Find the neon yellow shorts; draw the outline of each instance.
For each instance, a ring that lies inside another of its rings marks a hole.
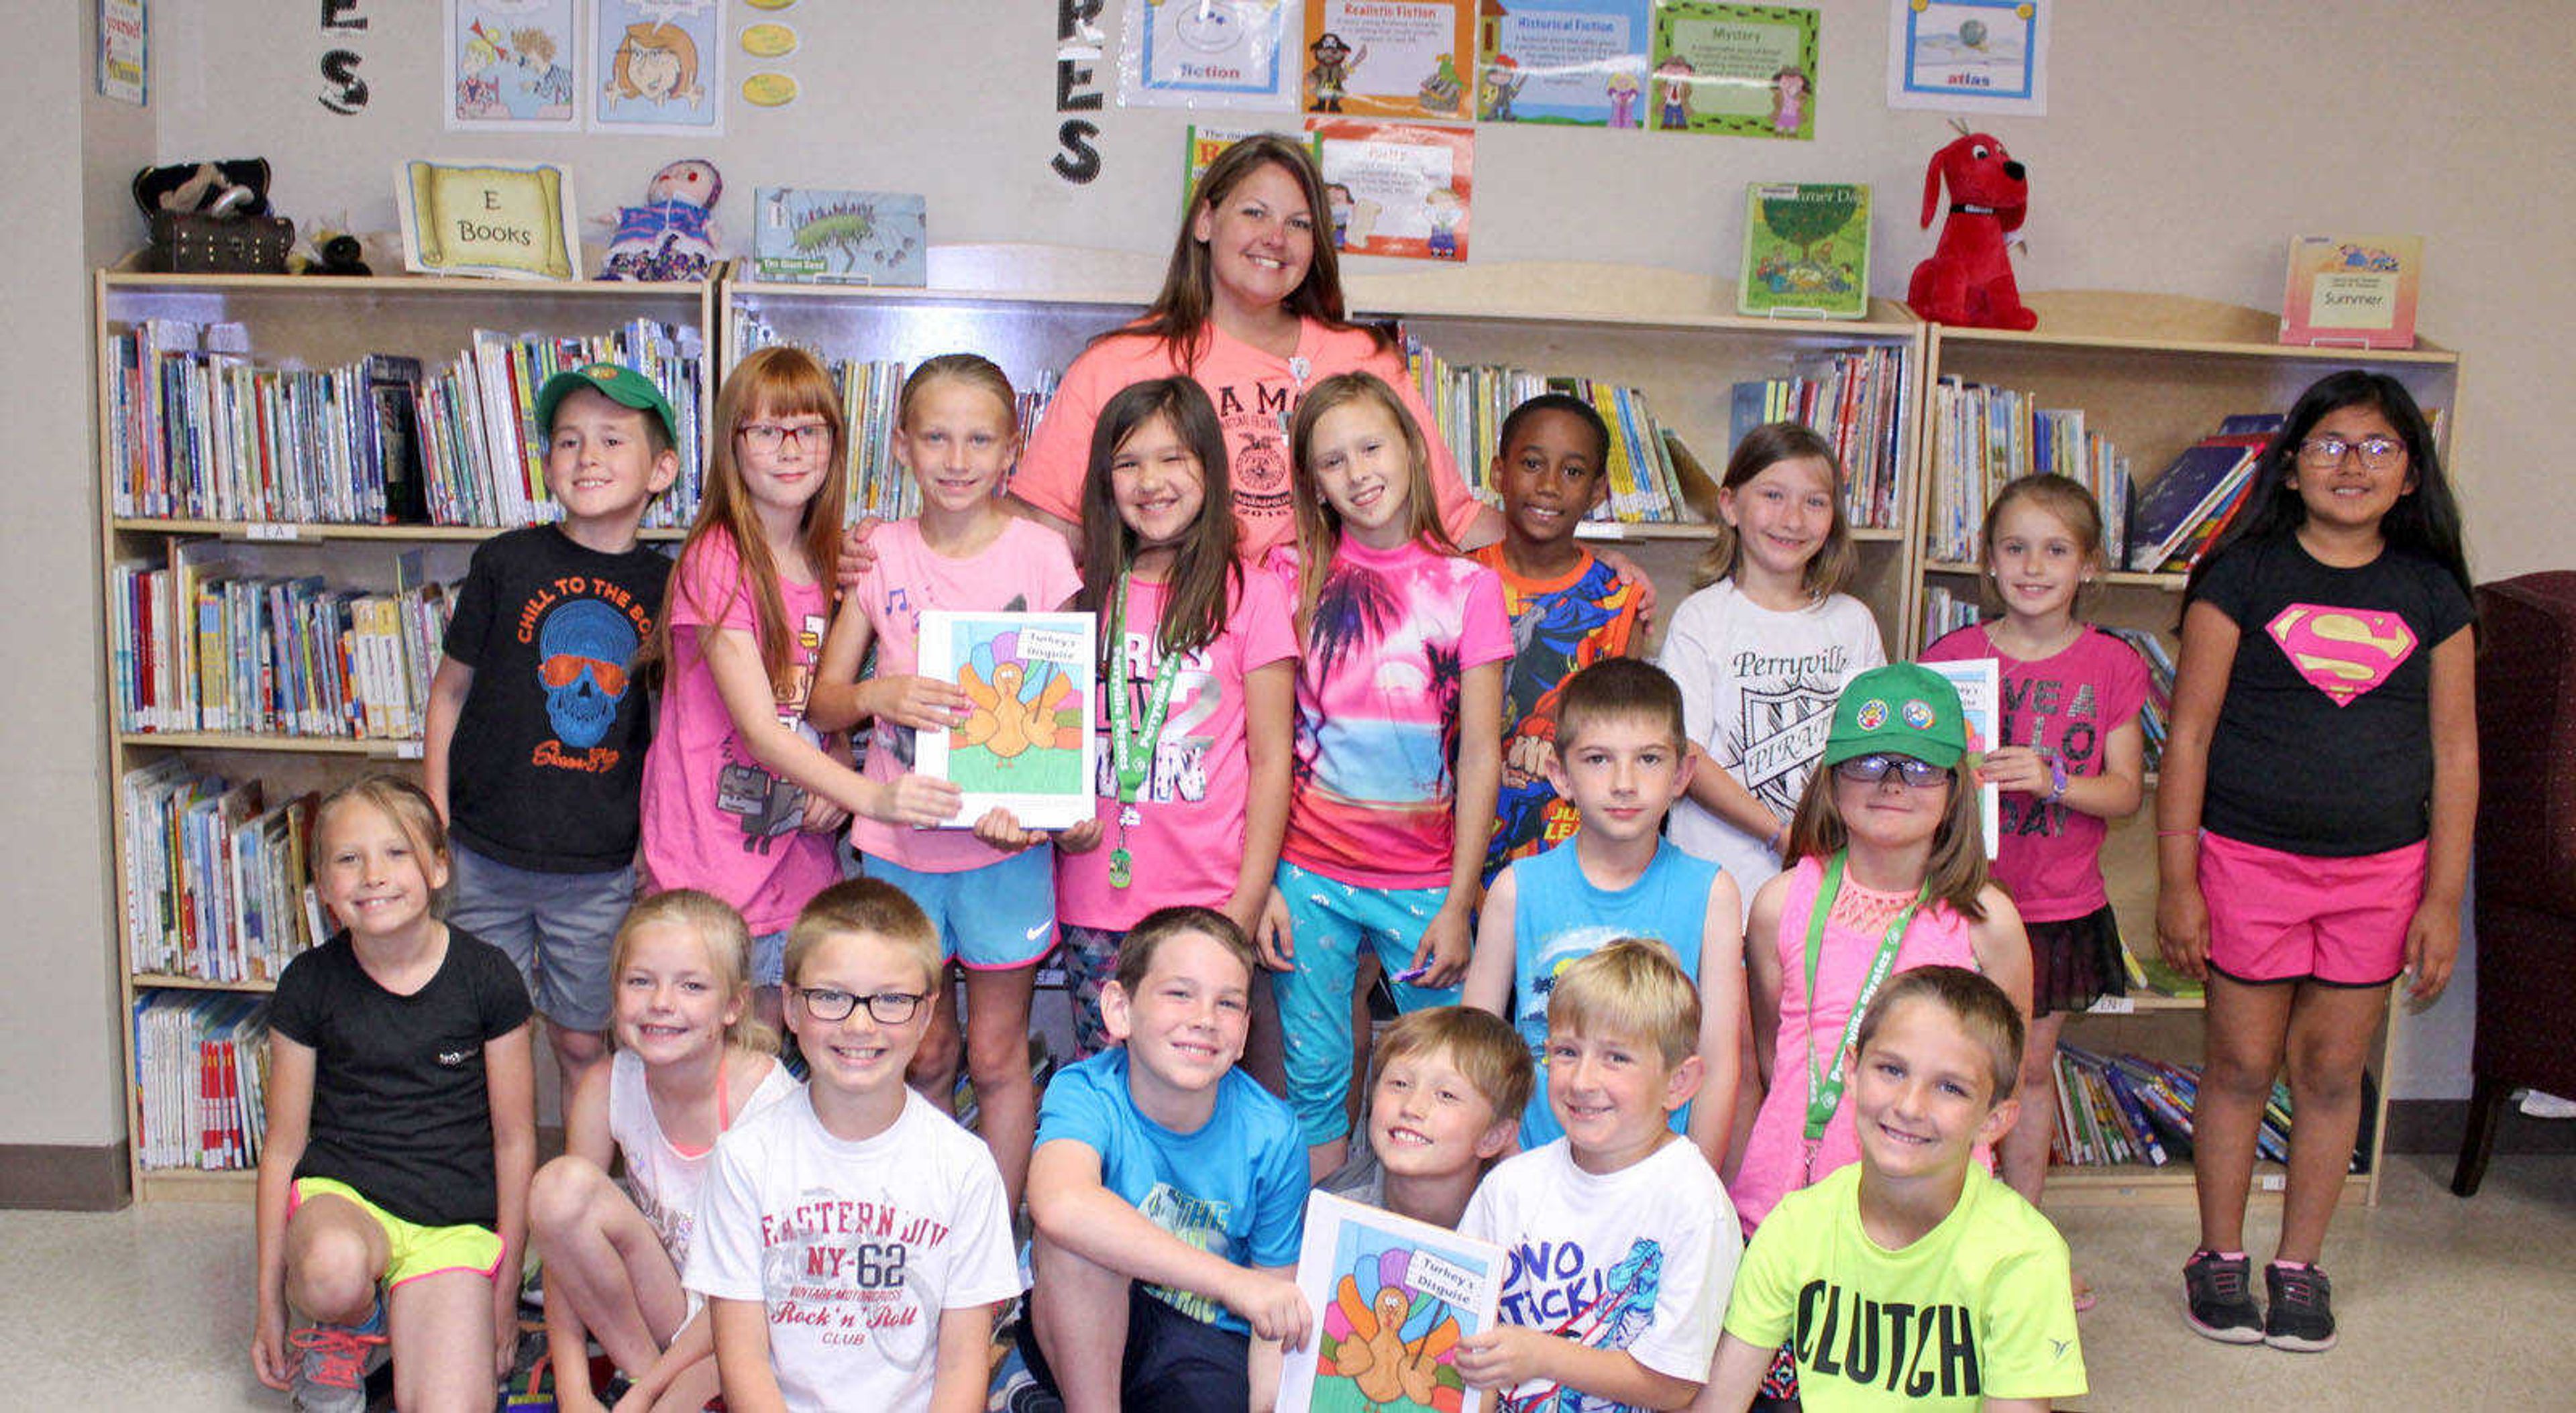
[[[308,1177],[296,1179],[290,1191],[289,1215],[307,1199],[327,1194],[351,1202],[386,1234],[389,1255],[384,1280],[388,1290],[414,1279],[453,1270],[469,1270],[489,1278],[497,1275],[502,1259],[502,1242],[493,1230],[474,1224],[433,1227],[409,1222],[382,1209],[349,1185],[330,1178]]]

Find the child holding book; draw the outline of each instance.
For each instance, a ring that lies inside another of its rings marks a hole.
[[[925,1032],[943,964],[939,941],[921,910],[891,884],[862,877],[827,887],[802,910],[787,946],[788,1019],[811,1071],[804,1089],[718,1138],[685,1268],[686,1286],[706,1297],[726,1406],[740,1413],[855,1408],[962,1413],[982,1407],[995,1310],[1022,1290],[1000,1175],[987,1148],[905,1085],[905,1071]]]
[[[2098,505],[2080,482],[2043,473],[2014,479],[1996,498],[1983,521],[1984,560],[2004,605],[2001,617],[1950,633],[1923,650],[1922,662],[1993,658],[2000,662],[2001,718],[1997,742],[1979,758],[1978,779],[2001,787],[2000,840],[1992,878],[2011,896],[2030,940],[2033,1013],[2017,1092],[2028,1099],[1999,1151],[2004,1178],[2034,1204],[2041,1194],[2057,1112],[2054,1058],[2065,1018],[2125,989],[2125,955],[2098,861],[2108,822],[2134,813],[2143,794],[2144,733],[2138,718],[2149,692],[2145,666],[2131,645],[2084,623],[2076,614],[2086,588],[2102,570],[2102,521]],[[2090,1291],[2078,1290],[2079,1309],[2091,1304]]]
[[[1728,1154],[1745,1004],[1741,911],[1734,884],[1715,864],[1693,857],[1660,836],[1663,817],[1687,787],[1693,764],[1684,737],[1682,695],[1667,675],[1645,662],[1617,657],[1585,667],[1565,682],[1547,773],[1553,788],[1577,810],[1581,827],[1566,843],[1506,867],[1487,895],[1465,993],[1468,1004],[1512,1018],[1535,1058],[1547,1052],[1550,995],[1565,966],[1615,937],[1648,937],[1664,943],[1700,993],[1701,1032],[1692,1045],[1701,1065],[1701,1099],[1672,1112],[1674,1130],[1688,1135],[1715,1169]],[[1560,1136],[1541,1072],[1539,1097],[1520,1124],[1520,1147],[1533,1149]]]
[[[437,897],[449,880],[449,853],[435,806],[416,785],[374,774],[332,791],[314,812],[312,886],[343,930],[288,963],[271,1001],[265,1132],[257,1183],[254,1371],[269,1388],[292,1389],[299,1409],[363,1410],[370,1352],[391,1343],[396,1401],[406,1409],[486,1409],[518,1346],[515,1311],[536,1140],[529,998],[508,955],[437,918]],[[290,1307],[315,1321],[289,1335]]]
[[[1463,1005],[1412,1011],[1389,1024],[1372,1047],[1373,1072],[1361,1126],[1366,1137],[1343,1167],[1318,1185],[1327,1192],[1440,1227],[1454,1229],[1489,1162],[1509,1149],[1533,1085],[1530,1050],[1509,1024],[1490,1012]]]
[[[539,389],[534,414],[547,433],[543,479],[562,519],[505,533],[477,547],[457,598],[426,704],[422,781],[450,831],[453,866],[452,924],[509,952],[542,1016],[565,1094],[606,1058],[610,1016],[609,951],[633,895],[640,791],[652,723],[646,695],[632,687],[634,662],[659,613],[671,561],[639,543],[638,526],[651,500],[671,485],[679,470],[675,413],[649,378],[620,364],[597,363],[555,374]]]
[[[1296,1116],[1235,1066],[1244,1044],[1255,956],[1248,940],[1226,915],[1204,907],[1171,907],[1144,917],[1121,941],[1116,978],[1103,990],[1103,1014],[1117,1046],[1059,1071],[1045,1091],[1030,1182],[1034,1283],[1019,1346],[1031,1374],[1073,1413],[1184,1413],[1268,1406],[1276,1391],[1281,1347],[1301,1347],[1315,1318],[1294,1281],[1308,1180]]]
[[[1732,1204],[1706,1160],[1669,1128],[1669,1117],[1700,1089],[1702,1020],[1697,990],[1661,943],[1620,938],[1559,971],[1549,1003],[1548,1101],[1565,1136],[1501,1162],[1479,1186],[1458,1228],[1462,1234],[1502,1245],[1509,1257],[1495,1327],[1461,1341],[1455,1363],[1470,1386],[1499,1392],[1501,1408],[1673,1409],[1688,1404],[1701,1388],[1740,1250]]]
[[[1503,538],[1471,556],[1500,574],[1516,652],[1507,672],[1501,787],[1484,869],[1488,886],[1507,863],[1554,846],[1574,833],[1577,813],[1550,782],[1548,761],[1556,741],[1559,693],[1570,675],[1590,663],[1626,655],[1638,641],[1641,613],[1638,588],[1574,537],[1577,527],[1608,493],[1609,430],[1596,408],[1565,393],[1545,393],[1521,403],[1505,418],[1491,475],[1503,499]]]
[[[2336,1341],[2328,1281],[2316,1265],[2363,1114],[2363,1068],[2381,1033],[2390,983],[2405,975],[2419,1004],[2443,991],[2455,961],[2477,795],[2474,611],[2458,516],[2427,420],[2401,382],[2354,369],[2324,378],[2304,392],[2260,458],[2241,510],[2194,571],[2186,590],[2179,668],[2158,801],[2159,942],[2170,965],[2207,983],[2206,1065],[2194,1105],[2194,1165],[2201,1243],[2184,1268],[2190,1326],[2211,1339],[2317,1352]],[[2286,1066],[2294,1116],[2278,1249],[2265,1270],[2268,1309],[2253,1300],[2242,1228],[2258,1130],[2275,1075]]]
[[[973,702],[957,683],[918,675],[921,615],[925,610],[1052,611],[1064,605],[1078,585],[1063,538],[1009,513],[997,493],[1018,448],[1016,398],[1002,370],[977,354],[947,354],[915,366],[898,396],[891,448],[921,491],[919,516],[883,526],[872,539],[876,553],[835,617],[807,708],[808,724],[827,733],[875,719],[862,775],[889,787],[913,767],[915,731],[946,731],[966,721]],[[1056,904],[1050,851],[1022,849],[1024,835],[1007,811],[996,810],[973,829],[923,830],[860,817],[850,833],[872,876],[892,881],[924,909],[948,956],[964,970],[966,1068],[973,1081],[981,1134],[992,1150],[1014,1211],[1024,1180],[1037,1109],[1026,1040],[1036,964],[1056,943]],[[936,1002],[914,1079],[943,1111],[952,1106],[961,1040],[955,1004]],[[875,669],[864,683],[856,675],[873,644]]]
[[[1851,1056],[1851,1105],[1860,1119],[1860,1160],[1781,1201],[1752,1240],[1736,1278],[1708,1388],[1693,1413],[1739,1413],[1752,1406],[1778,1350],[1792,1352],[1801,1407],[1819,1413],[1880,1408],[2035,1413],[2087,1391],[2064,1241],[2043,1215],[1984,1170],[1974,1156],[2013,1128],[2024,1030],[2019,1005],[1990,980],[1964,968],[1934,965],[1900,972],[1883,987],[1862,1016]]]
[[[1512,652],[1498,575],[1460,555],[1434,518],[1426,441],[1391,388],[1371,374],[1328,377],[1299,403],[1290,436],[1297,459],[1298,545],[1273,557],[1272,569],[1294,585],[1307,650],[1298,675],[1295,780],[1277,885],[1292,927],[1273,955],[1290,1093],[1305,1129],[1315,1178],[1337,1169],[1346,1156],[1354,1034],[1353,1003],[1366,955],[1382,969],[1399,1011],[1454,1002],[1463,976],[1500,772],[1502,666]]]

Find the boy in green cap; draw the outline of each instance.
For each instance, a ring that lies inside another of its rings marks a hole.
[[[609,951],[615,931],[633,898],[641,774],[652,716],[628,671],[661,606],[670,560],[638,543],[639,524],[650,500],[672,484],[679,470],[674,410],[652,382],[636,370],[604,361],[559,373],[542,385],[534,410],[548,430],[543,477],[562,519],[505,533],[478,547],[459,593],[427,704],[423,784],[447,821],[453,854],[451,924],[511,953],[541,1013],[568,1097],[595,1069],[603,1083],[610,1010]]]

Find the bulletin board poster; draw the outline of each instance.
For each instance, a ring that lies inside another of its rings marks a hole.
[[[2045,115],[2049,18],[2057,0],[1890,0],[1890,39],[1887,101],[1890,107],[2029,116]]]
[[[594,61],[590,129],[599,132],[682,134],[713,137],[722,134],[726,29],[723,0],[596,0],[588,51]]]
[[[1490,8],[1482,21],[1477,117],[1482,121],[1637,129],[1642,125],[1652,0],[1539,0],[1535,3]]]
[[[444,125],[450,131],[574,132],[579,128],[577,62],[582,51],[574,0],[445,0]]]
[[[1291,62],[1301,46],[1300,0],[1132,0],[1126,9],[1120,72],[1120,102],[1127,106],[1167,106],[1255,111],[1294,111],[1298,65]]]
[[[1327,189],[1336,246],[1342,253],[1463,262],[1467,256],[1472,197],[1473,133],[1470,129],[1336,119],[1309,119],[1308,126],[1320,142],[1320,166]]]
[[[96,87],[102,97],[137,106],[148,105],[148,43],[149,21],[147,0],[99,0]]]
[[[1657,0],[1649,80],[1650,124],[1655,130],[1803,140],[1814,137],[1819,47],[1817,10],[1696,0]]]
[[[1473,71],[1476,0],[1306,0],[1301,98],[1304,112],[1395,119],[1466,120],[1470,115],[1468,92]]]
[[[473,275],[540,280],[577,280],[581,278],[571,182],[561,169],[547,164],[489,163],[447,163],[413,160],[397,168],[396,191],[406,270],[421,274]]]

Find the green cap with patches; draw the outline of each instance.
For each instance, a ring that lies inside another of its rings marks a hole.
[[[658,415],[669,441],[675,445],[679,442],[676,414],[663,394],[647,377],[632,368],[609,362],[597,362],[566,370],[547,379],[536,396],[534,408],[537,424],[551,433],[556,409],[564,398],[577,389],[591,388],[621,405]]]
[[[1945,769],[1957,765],[1967,748],[1967,727],[1959,693],[1947,678],[1919,664],[1907,662],[1877,667],[1850,679],[1837,702],[1822,761],[1828,767],[1875,752],[1908,756]]]

